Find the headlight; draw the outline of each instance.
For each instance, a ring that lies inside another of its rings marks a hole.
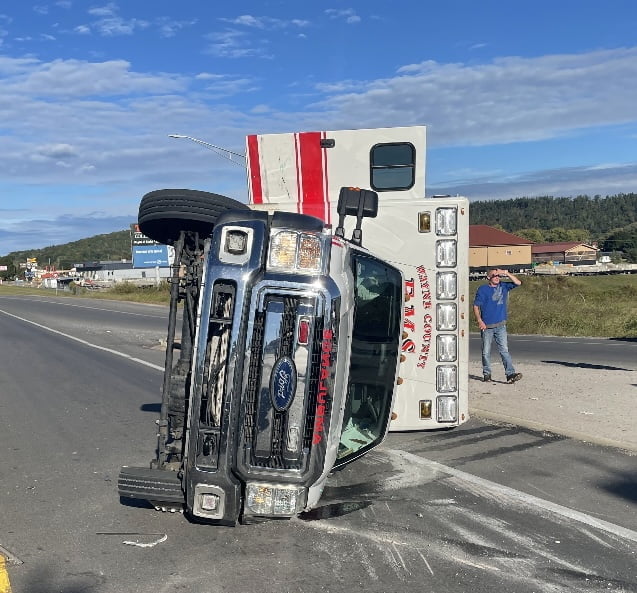
[[[293,232],[282,231],[272,235],[270,242],[269,259],[269,263],[270,267],[287,269],[291,270],[295,267],[296,255],[297,233]]]
[[[248,483],[246,487],[246,507],[250,514],[265,516],[291,516],[297,513],[302,509],[304,488],[295,486],[262,484],[256,483]]]
[[[270,241],[268,268],[288,272],[301,272],[309,274],[317,274],[321,272],[323,261],[323,250],[320,236],[316,234],[302,233],[291,231],[273,232]]]

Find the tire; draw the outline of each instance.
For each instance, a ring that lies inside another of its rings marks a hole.
[[[178,239],[181,231],[194,232],[199,233],[202,240],[210,235],[219,216],[227,211],[236,210],[249,210],[248,206],[241,202],[221,195],[203,191],[186,189],[162,189],[150,192],[144,195],[139,205],[138,222],[140,230],[144,235],[162,244],[173,245]]]

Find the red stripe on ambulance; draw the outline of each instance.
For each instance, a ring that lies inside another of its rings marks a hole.
[[[263,199],[262,178],[259,155],[258,136],[256,135],[249,135],[247,138],[248,157],[249,175],[249,179],[251,190],[252,203],[259,204],[263,203]]]
[[[295,135],[297,155],[297,176],[299,183],[300,212],[317,217],[325,221],[329,210],[326,204],[325,174],[323,164],[324,150],[321,146],[321,132],[308,132]]]

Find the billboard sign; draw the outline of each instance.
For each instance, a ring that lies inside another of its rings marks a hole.
[[[166,267],[170,266],[169,259],[168,246],[159,244],[155,244],[153,245],[137,246],[133,245],[132,250],[132,258],[133,268]]]
[[[133,268],[168,267],[170,264],[169,247],[151,239],[142,233],[137,224],[131,224],[130,226],[132,253],[132,262]]]

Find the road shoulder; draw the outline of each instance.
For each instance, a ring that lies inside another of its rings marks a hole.
[[[517,370],[523,373],[523,380],[513,384],[506,384],[503,370],[493,363],[493,382],[483,383],[480,363],[472,361],[469,366],[469,397],[470,415],[527,427],[536,430],[546,431],[580,440],[637,452],[637,422],[633,411],[637,392],[637,372],[623,369],[614,370],[594,368],[567,367],[554,364],[518,364]]]

